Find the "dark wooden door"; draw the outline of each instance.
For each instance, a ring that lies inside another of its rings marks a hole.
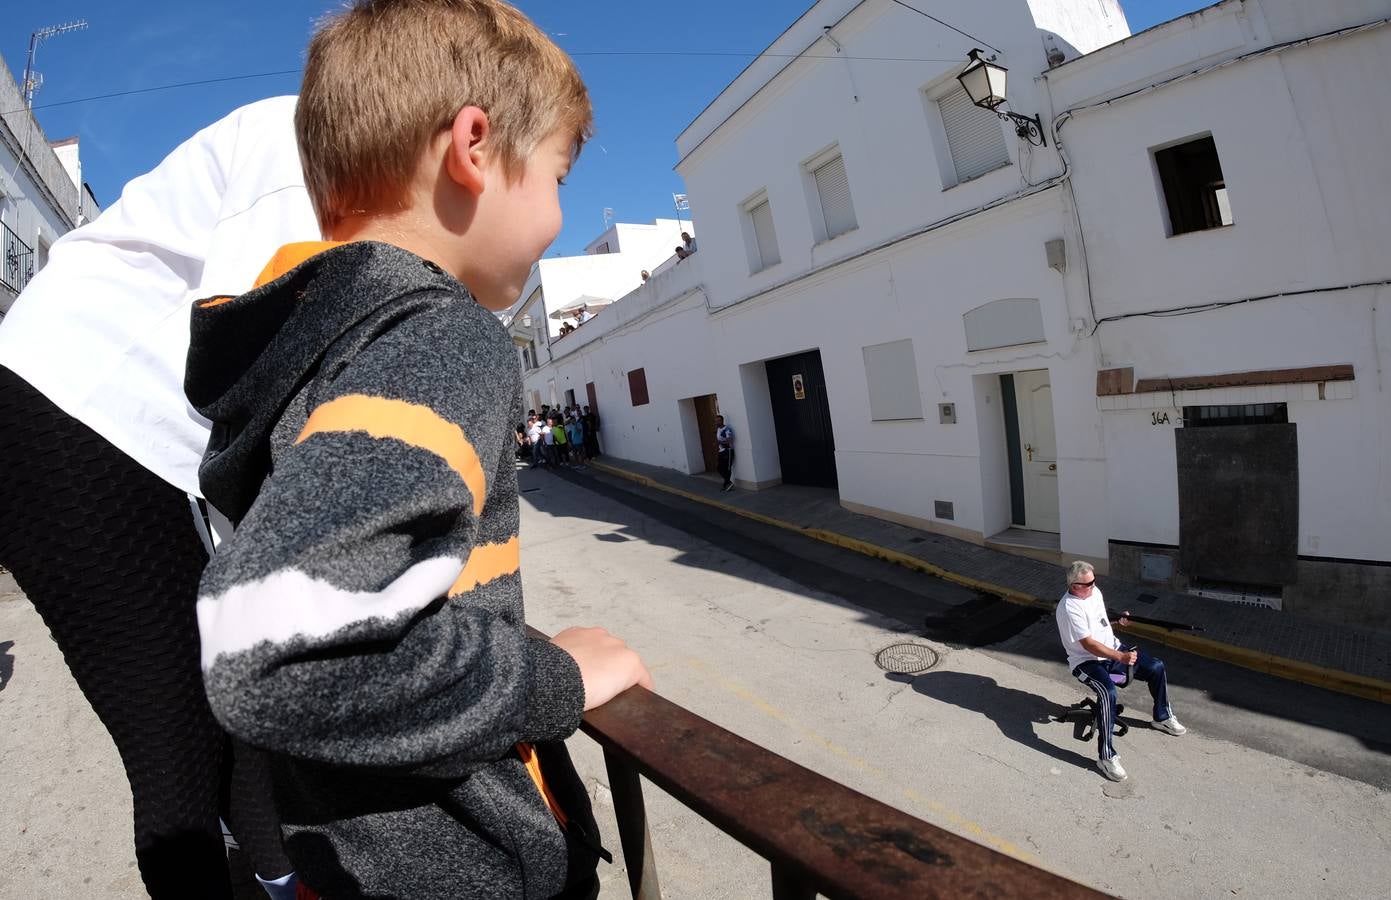
[[[693,399],[697,419],[705,471],[716,471],[718,467],[718,446],[715,436],[716,425],[714,420],[718,414],[716,395],[705,395]]]
[[[838,484],[833,433],[821,357],[818,350],[765,362],[784,483],[835,488]]]
[[[1178,470],[1181,567],[1190,576],[1236,583],[1267,586],[1290,584],[1297,580],[1298,525],[1299,517],[1297,432],[1295,424],[1260,424],[1212,427],[1184,427],[1175,430]]]

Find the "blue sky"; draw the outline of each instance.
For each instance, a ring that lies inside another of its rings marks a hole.
[[[0,0],[0,50],[17,81],[22,75],[30,33],[43,27],[86,18],[90,28],[50,39],[39,47],[37,66],[46,82],[35,98],[35,113],[50,139],[79,135],[85,178],[103,206],[115,201],[124,182],[152,167],[179,142],[241,104],[297,90],[303,49],[316,18],[340,5],[339,0]],[[705,0],[677,3],[619,0],[601,4],[559,0],[522,0],[517,4],[575,57],[594,95],[597,133],[562,192],[566,227],[550,252],[576,253],[602,229],[602,209],[612,207],[620,220],[641,222],[672,213],[671,194],[684,190],[672,167],[676,161],[674,137],[753,57],[810,6],[811,0]],[[1121,0],[1134,32],[1209,4],[1210,0]],[[90,100],[85,99],[185,82],[274,72],[284,73]],[[637,54],[586,55],[595,51],[641,51]],[[917,0],[929,11],[943,8],[930,0]],[[716,55],[678,55],[694,52],[745,51]]]

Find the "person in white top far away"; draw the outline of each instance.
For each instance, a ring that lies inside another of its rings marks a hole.
[[[1096,693],[1096,729],[1098,744],[1098,768],[1109,780],[1120,781],[1128,777],[1112,744],[1117,704],[1117,691],[1111,675],[1123,675],[1132,666],[1132,677],[1147,683],[1153,699],[1154,728],[1174,736],[1185,734],[1187,730],[1173,714],[1167,695],[1167,678],[1164,663],[1143,650],[1122,644],[1113,632],[1093,566],[1083,561],[1074,561],[1067,570],[1068,590],[1057,605],[1056,622],[1072,674]],[[1120,624],[1128,624],[1122,616]]]

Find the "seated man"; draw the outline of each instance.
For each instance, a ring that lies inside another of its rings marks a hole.
[[[1112,745],[1117,703],[1116,687],[1109,676],[1124,673],[1127,666],[1133,666],[1133,676],[1147,683],[1153,698],[1154,728],[1172,735],[1183,735],[1187,730],[1173,714],[1167,700],[1167,679],[1163,663],[1146,652],[1120,643],[1114,635],[1105,607],[1101,590],[1096,585],[1093,565],[1078,560],[1072,563],[1067,572],[1068,590],[1059,603],[1056,613],[1057,625],[1073,676],[1097,693],[1096,730],[1098,741],[1098,768],[1109,780],[1120,781],[1128,778]]]

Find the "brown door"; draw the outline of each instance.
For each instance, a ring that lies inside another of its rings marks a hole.
[[[718,414],[717,395],[706,395],[694,398],[694,402],[704,462],[706,471],[715,471],[718,467],[718,450],[715,435],[716,426],[715,419]]]

